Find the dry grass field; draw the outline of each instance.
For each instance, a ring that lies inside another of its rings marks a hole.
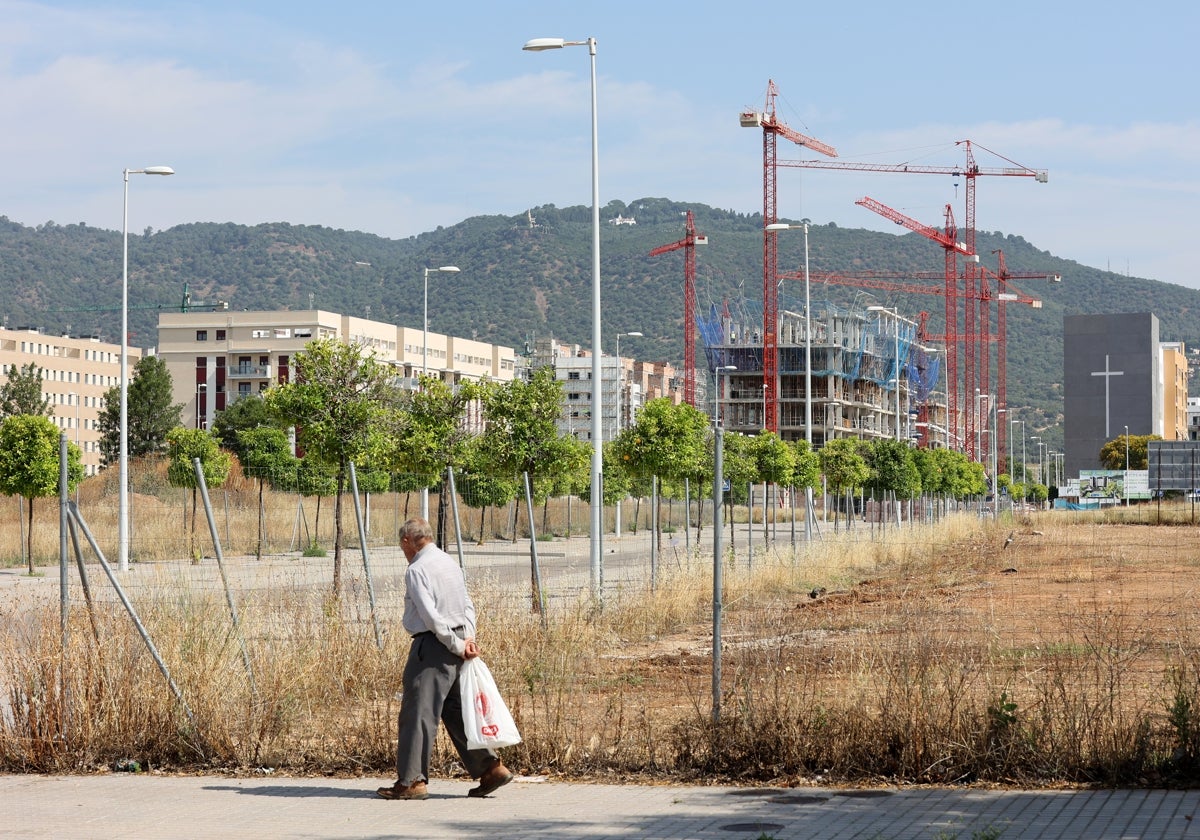
[[[719,714],[713,715],[712,552],[708,546],[663,563],[654,589],[646,576],[608,585],[601,603],[565,577],[547,576],[548,607],[543,615],[531,611],[528,582],[501,574],[502,565],[473,567],[469,578],[481,618],[479,640],[526,738],[505,759],[522,772],[581,777],[789,784],[1192,784],[1200,774],[1200,634],[1195,594],[1200,543],[1191,508],[1144,507],[1097,514],[1047,512],[996,521],[963,513],[931,525],[825,530],[812,546],[757,546],[752,567],[742,537],[725,560]],[[330,597],[323,558],[316,558],[319,582],[303,575],[299,552],[275,543],[270,567],[246,553],[257,494],[251,489],[224,506],[241,553],[228,561],[232,571],[282,569],[282,575],[222,592],[208,556],[197,566],[144,559],[129,576],[130,597],[175,686],[176,694],[114,597],[100,597],[104,578],[92,564],[96,600],[90,611],[76,589],[65,635],[54,600],[6,597],[0,617],[10,629],[0,643],[0,766],[7,770],[88,770],[125,766],[201,771],[387,774],[393,748],[396,693],[408,641],[396,628],[404,560],[380,544],[374,579],[383,645],[378,645],[362,575],[351,571],[341,598]],[[155,537],[179,539],[182,502],[168,501]],[[295,530],[296,502],[277,499],[271,533]],[[377,509],[381,544],[407,500],[390,499]],[[437,772],[460,772],[448,743],[441,743]],[[547,521],[562,534],[566,512],[556,507]],[[467,533],[479,527],[478,511],[463,514]]]

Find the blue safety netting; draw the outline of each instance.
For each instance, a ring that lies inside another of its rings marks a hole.
[[[895,387],[897,366],[903,365],[903,378],[907,379],[916,402],[924,402],[938,384],[942,359],[927,350],[917,341],[917,326],[890,318],[885,314],[863,324],[856,347],[832,347],[818,335],[814,337],[812,357],[813,376],[833,376],[848,380],[867,380],[889,390]],[[723,311],[711,304],[707,315],[697,315],[697,327],[703,343],[708,368],[711,373],[719,366],[734,365],[743,371],[762,370],[762,302],[745,299],[732,308],[727,303]],[[780,343],[780,373],[803,372],[804,360],[793,343]],[[848,316],[852,310],[828,301],[813,304],[815,334],[830,316]],[[780,298],[780,311],[803,311],[803,302]]]

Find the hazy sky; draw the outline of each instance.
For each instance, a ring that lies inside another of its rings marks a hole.
[[[843,161],[950,165],[963,162],[960,140],[971,139],[981,167],[1010,165],[985,151],[1051,173],[1048,185],[1024,177],[977,180],[977,228],[1019,235],[1053,254],[1124,273],[1200,288],[1194,246],[1200,206],[1199,5],[1191,2],[822,3],[644,2],[227,2],[19,2],[0,0],[0,153],[5,161],[0,214],[27,225],[80,223],[121,230],[121,169],[167,164],[178,170],[173,178],[130,177],[130,230],[199,221],[315,224],[402,238],[481,214],[516,214],[539,204],[591,203],[589,58],[585,47],[535,53],[520,50],[531,37],[597,38],[601,203],[653,196],[752,213],[762,209],[762,132],[738,127],[738,112],[762,109],[769,78],[779,86],[778,114],[790,127],[837,147]],[[947,202],[963,224],[962,189],[950,176],[886,175],[782,169],[777,193],[781,217],[901,232],[853,201],[867,194],[928,224],[939,225]],[[781,140],[780,159],[812,157]],[[940,268],[941,253],[931,244],[930,269]]]

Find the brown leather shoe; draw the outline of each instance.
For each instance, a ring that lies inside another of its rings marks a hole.
[[[406,786],[398,781],[391,786],[378,788],[377,795],[382,798],[390,800],[424,800],[429,798],[426,781],[418,781]]]
[[[468,790],[468,796],[476,798],[485,797],[513,780],[514,775],[498,760],[495,765],[480,777],[480,786]]]

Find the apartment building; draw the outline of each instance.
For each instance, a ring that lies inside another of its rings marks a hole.
[[[1166,440],[1189,440],[1188,401],[1188,361],[1184,342],[1162,342],[1160,346],[1162,357],[1161,369],[1163,380],[1163,428],[1160,435]]]
[[[671,364],[664,362],[646,362],[606,355],[601,357],[601,426],[604,441],[612,441],[621,430],[635,423],[637,413],[646,402],[664,397],[670,398],[677,404],[683,400],[676,369]],[[591,418],[593,401],[591,352],[575,344],[564,344],[552,338],[541,338],[534,341],[528,362],[531,370],[548,367],[554,370],[555,378],[562,383],[564,395],[564,411],[557,424],[559,432],[571,435],[584,442],[590,442],[592,438]]]
[[[49,399],[53,413],[52,420],[80,447],[86,475],[95,475],[101,468],[99,416],[105,405],[104,394],[120,383],[120,345],[102,342],[95,336],[45,336],[36,327],[14,329],[0,329],[0,382],[7,380],[7,372],[14,364],[19,370],[31,362],[42,369],[43,395]],[[143,354],[141,349],[130,347],[128,351],[129,377]]]
[[[183,404],[183,423],[189,427],[208,428],[216,414],[238,399],[263,392],[272,385],[291,381],[296,356],[309,342],[318,339],[335,339],[370,349],[395,369],[397,385],[414,389],[423,371],[451,384],[472,380],[511,381],[517,361],[512,348],[320,310],[244,311],[223,310],[211,312],[164,312],[159,314],[157,354],[163,359],[174,382],[174,401]]]

